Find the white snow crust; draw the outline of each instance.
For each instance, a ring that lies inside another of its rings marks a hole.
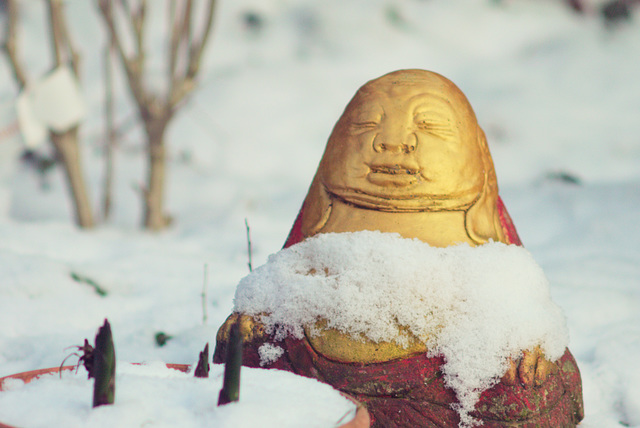
[[[339,420],[348,421],[355,416],[355,405],[328,385],[284,371],[242,368],[239,402],[217,407],[216,403],[223,379],[224,365],[212,364],[209,378],[195,378],[193,374],[167,368],[163,361],[140,365],[118,362],[116,380],[116,397],[114,405],[91,408],[93,380],[88,380],[84,368],[77,373],[65,372],[62,379],[57,375],[46,375],[26,385],[19,380],[4,383],[7,390],[0,393],[0,411],[2,422],[32,428],[52,426],[52,421],[59,427],[115,428],[131,428],[144,426],[194,428],[216,427],[221,428],[291,428],[308,427],[323,428],[335,426]]]
[[[284,353],[284,349],[278,346],[273,345],[269,343],[264,343],[258,350],[260,358],[260,366],[263,367],[271,364],[279,359]]]
[[[240,281],[235,297],[235,311],[257,316],[278,340],[290,335],[302,339],[305,327],[311,329],[318,320],[327,320],[327,326],[349,334],[356,340],[362,340],[361,335],[375,342],[395,342],[406,347],[409,340],[408,334],[399,330],[400,325],[425,344],[431,356],[442,355],[445,359],[443,370],[446,385],[455,391],[460,402],[459,410],[464,424],[474,424],[469,415],[482,392],[494,385],[507,370],[509,358],[516,358],[525,350],[540,346],[549,360],[561,358],[568,343],[568,331],[562,310],[550,299],[548,282],[542,270],[524,247],[494,243],[474,247],[464,244],[443,248],[436,248],[416,239],[405,239],[396,234],[362,231],[352,233],[320,234],[270,256],[268,262]]]

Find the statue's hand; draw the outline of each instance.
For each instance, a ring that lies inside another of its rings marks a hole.
[[[216,338],[218,342],[228,342],[232,325],[238,322],[240,331],[243,342],[250,342],[255,339],[264,337],[266,335],[264,325],[257,319],[246,314],[232,313],[218,330]]]
[[[526,387],[537,386],[541,385],[550,374],[554,373],[557,369],[557,365],[545,358],[543,353],[538,345],[532,350],[528,350],[524,351],[522,357],[517,360],[510,360],[510,366],[501,381],[509,385],[515,385],[519,382]]]

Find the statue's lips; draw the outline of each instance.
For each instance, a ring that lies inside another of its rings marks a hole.
[[[398,187],[409,186],[416,183],[419,179],[419,170],[409,167],[401,165],[370,165],[370,171],[367,176],[367,180],[373,184],[383,186],[391,186]]]

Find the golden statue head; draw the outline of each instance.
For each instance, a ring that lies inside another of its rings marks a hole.
[[[392,225],[385,227],[384,223],[395,222],[399,217],[383,213],[412,214],[421,213],[421,216],[404,217],[414,223],[426,220],[431,213],[456,213],[460,226],[444,225],[452,230],[463,227],[470,244],[480,244],[490,240],[506,242],[496,207],[498,195],[496,176],[484,133],[478,124],[473,110],[465,96],[455,84],[439,74],[423,70],[400,70],[370,81],[359,89],[336,124],[328,141],[326,149],[304,205],[301,230],[304,237],[327,231],[355,231],[373,227],[363,226],[362,217],[354,217],[353,225],[342,226],[339,230],[324,227],[331,223],[332,207],[338,203],[379,215],[373,224],[382,224],[381,231],[394,231]],[[439,245],[448,245],[461,241],[459,237],[437,241]]]

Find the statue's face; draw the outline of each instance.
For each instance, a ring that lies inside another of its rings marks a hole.
[[[478,196],[484,181],[484,170],[480,148],[477,142],[478,129],[475,117],[464,95],[449,82],[433,81],[400,84],[373,81],[361,88],[347,108],[332,133],[321,167],[322,182],[328,192],[350,203],[370,208],[389,210],[439,210],[467,206]]]

